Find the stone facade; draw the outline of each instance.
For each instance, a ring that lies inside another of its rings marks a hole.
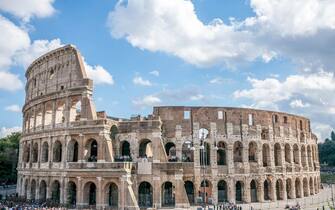
[[[27,70],[26,99],[23,109],[23,134],[20,143],[17,192],[28,199],[41,200],[49,199],[62,204],[76,205],[76,207],[94,206],[99,209],[138,209],[142,207],[158,207],[170,206],[186,208],[198,202],[218,203],[227,201],[234,202],[268,202],[309,196],[318,193],[320,189],[319,162],[316,137],[310,129],[310,121],[304,117],[278,112],[249,109],[222,107],[183,107],[179,106],[155,107],[152,114],[146,117],[137,116],[126,119],[110,117],[104,112],[97,112],[92,101],[93,83],[87,76],[80,54],[73,46],[68,45],[43,55],[32,63]]]

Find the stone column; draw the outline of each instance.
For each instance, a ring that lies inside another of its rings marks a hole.
[[[78,162],[85,162],[84,155],[84,145],[85,139],[83,134],[81,133],[79,134],[78,149]]]
[[[283,200],[287,200],[287,194],[286,183],[286,179],[284,179],[286,178],[282,179],[283,185],[283,190],[282,188],[283,192]]]
[[[126,206],[126,195],[125,190],[127,186],[126,182],[127,178],[126,175],[122,175],[120,178],[121,185],[120,192],[119,203],[120,201],[119,206],[120,210],[125,210]]]
[[[40,181],[39,176],[36,180],[36,186],[35,195],[35,199],[38,201],[40,198],[40,191],[39,193],[40,189]]]
[[[65,198],[64,193],[65,195],[65,185],[64,176],[62,176],[60,180],[60,204],[64,204],[65,203],[65,199],[63,198]]]
[[[82,183],[82,179],[81,177],[77,177],[77,188],[76,201],[76,205],[79,206],[79,207],[84,205],[83,202],[83,194]]]
[[[235,203],[235,180],[231,177],[227,180],[228,190],[228,201],[234,203]]]
[[[105,158],[103,157],[105,157],[104,152],[105,154],[104,150],[105,152],[105,140],[104,135],[103,133],[99,133],[99,137],[97,141],[98,141],[98,153],[97,162],[105,162]]]
[[[175,200],[176,208],[182,208],[189,207],[188,199],[186,193],[183,180],[183,175],[182,173],[180,174],[176,174],[175,177]]]
[[[97,200],[96,198],[96,205],[97,209],[101,209],[103,206],[103,197],[102,199],[103,195],[102,182],[102,177],[97,177],[98,183],[96,191],[97,195],[96,193]]]
[[[269,198],[273,201],[276,201],[277,200],[276,197],[276,182],[274,181],[276,181],[273,177],[271,180],[270,189],[271,193],[270,191],[270,197],[272,198]]]
[[[217,180],[213,180],[212,183],[212,197],[213,201],[215,204],[218,203],[218,189],[217,184],[218,184]]]
[[[292,199],[295,199],[296,197],[296,192],[294,179],[291,179],[291,186],[290,195]]]
[[[262,148],[262,143],[258,143],[257,148],[257,162],[259,167],[263,167],[263,155],[262,151],[263,147]]]
[[[259,179],[257,182],[257,198],[258,202],[264,202],[264,181],[263,179]]]
[[[246,179],[244,183],[243,199],[242,200],[247,203],[250,203],[251,201],[250,186],[250,180],[248,179]]]
[[[234,172],[234,167],[233,152],[233,145],[231,143],[227,143],[227,148],[226,152],[227,152],[226,156],[228,169],[228,174],[233,174]]]
[[[154,178],[153,176],[153,206],[157,208],[160,208],[161,206],[161,181],[159,176],[155,176]]]
[[[55,100],[53,100],[52,103],[52,123],[51,124],[53,129],[55,126],[56,119],[56,115],[57,103],[56,105],[57,101]]]
[[[41,126],[43,131],[45,124],[45,103],[43,103],[42,106],[42,125]]]
[[[243,154],[242,156],[243,158],[242,163],[243,161],[244,173],[247,173],[245,174],[249,173],[250,168],[249,165],[249,148],[248,148],[249,146],[247,142],[243,142],[242,145],[243,143],[243,151],[242,149]]]

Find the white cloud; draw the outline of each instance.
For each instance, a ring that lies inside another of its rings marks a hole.
[[[310,104],[308,103],[302,103],[304,102],[300,99],[295,99],[297,100],[294,100],[290,102],[290,106],[293,108],[303,108],[310,107]]]
[[[195,94],[197,95],[190,96],[190,100],[195,101],[196,101],[204,99],[204,95],[200,94]]]
[[[152,83],[148,80],[144,79],[140,76],[136,76],[133,78],[133,82],[135,85],[146,86],[152,86]]]
[[[0,72],[0,89],[8,91],[14,91],[19,90],[23,88],[23,84],[21,80],[20,80],[18,75],[13,74],[9,72]]]
[[[27,22],[33,17],[43,18],[46,17],[53,15],[55,12],[55,10],[52,4],[53,4],[54,0],[0,0],[0,10],[10,13],[20,18],[25,22]]]
[[[272,53],[260,45],[254,45],[253,38],[248,31],[239,30],[233,25],[225,25],[221,19],[215,19],[209,24],[205,24],[199,20],[195,12],[194,6],[192,2],[187,0],[128,0],[127,3],[120,1],[109,15],[107,23],[110,28],[112,36],[116,38],[124,38],[135,47],[152,51],[154,52],[159,51],[171,54],[177,56],[190,63],[200,66],[208,66],[216,64],[225,64],[229,66],[234,64],[238,61],[251,61],[257,58],[266,58],[267,63],[271,58]],[[141,20],[140,24],[133,20]]]
[[[5,108],[6,111],[15,112],[21,112],[21,109],[18,105],[14,104],[12,105],[10,105],[6,107]]]
[[[92,79],[95,84],[103,84],[112,85],[114,84],[114,80],[113,77],[106,69],[99,65],[91,66],[87,64],[83,57],[84,63],[84,65],[88,75],[88,77]]]
[[[318,136],[318,140],[319,142],[323,142],[324,140],[330,136],[331,131],[334,131],[335,129],[335,127],[333,127],[328,124],[321,123],[317,122],[312,122],[312,127],[313,133],[317,135]]]
[[[160,74],[161,73],[157,70],[153,70],[155,71],[151,71],[150,74],[156,76],[157,78]]]
[[[3,127],[0,129],[0,138],[5,137],[10,134],[14,132],[21,132],[22,128],[21,130],[21,127],[17,126],[13,127],[9,127],[11,128]]]
[[[145,107],[149,107],[157,105],[161,103],[161,99],[159,97],[152,95],[147,95],[142,98],[138,98],[138,99],[132,101],[132,103],[136,106],[144,108]]]
[[[230,79],[228,79],[220,77],[216,77],[212,79],[208,82],[211,84],[219,84],[230,83],[233,81]]]

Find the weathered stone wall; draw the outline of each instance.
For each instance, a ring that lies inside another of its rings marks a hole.
[[[20,144],[17,193],[29,199],[41,200],[50,199],[60,203],[69,203],[78,207],[82,206],[93,205],[99,208],[106,206],[122,209],[126,208],[173,206],[186,208],[203,198],[208,202],[217,203],[225,201],[249,203],[291,199],[298,197],[305,197],[319,192],[320,184],[319,163],[316,137],[312,133],[309,120],[303,117],[284,113],[252,109],[221,107],[154,107],[153,113],[147,117],[140,116],[124,119],[108,117],[105,112],[96,112],[92,99],[93,83],[87,76],[79,53],[73,46],[69,45],[50,52],[34,61],[27,70],[26,102],[23,108],[23,134]]]

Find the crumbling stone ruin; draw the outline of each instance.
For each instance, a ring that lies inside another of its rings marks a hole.
[[[319,193],[320,187],[319,161],[316,136],[312,133],[309,120],[304,117],[278,112],[240,108],[218,107],[193,107],[171,106],[154,107],[152,114],[146,117],[137,116],[126,119],[110,117],[103,111],[97,112],[92,100],[93,82],[88,78],[79,52],[70,44],[43,55],[32,63],[27,70],[26,98],[23,110],[23,134],[20,143],[17,192],[28,199],[41,200],[51,199],[55,202],[74,205],[78,208],[92,205],[98,209],[133,209],[168,206],[186,208],[198,202],[219,203],[228,201],[237,203],[266,202],[304,197]]]

